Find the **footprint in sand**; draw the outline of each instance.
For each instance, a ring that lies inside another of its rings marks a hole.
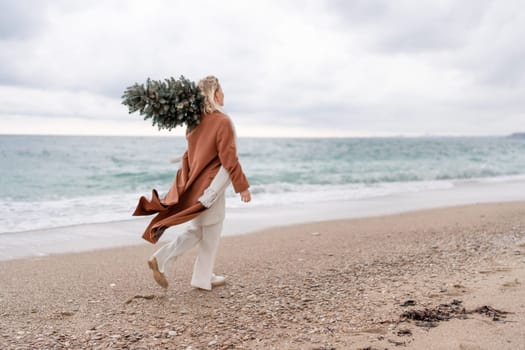
[[[355,332],[358,333],[377,334],[384,335],[388,333],[387,329],[383,328],[370,328],[366,329],[363,329]]]
[[[460,343],[459,345],[459,349],[462,350],[481,350],[484,349],[475,344],[471,343]]]
[[[512,270],[511,268],[505,267],[501,267],[492,269],[484,270],[479,271],[480,274],[492,274],[502,272],[508,272]]]
[[[513,281],[506,282],[502,285],[503,289],[508,288],[514,288],[519,286],[520,284],[521,286],[521,282],[518,281],[518,279],[516,279]]]
[[[454,284],[454,285],[447,289],[446,290],[442,295],[451,296],[460,296],[470,292],[472,291],[468,288],[460,284]]]

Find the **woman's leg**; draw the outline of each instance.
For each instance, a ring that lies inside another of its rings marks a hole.
[[[153,254],[152,259],[154,256],[157,260],[160,273],[165,273],[168,263],[173,263],[177,257],[181,255],[193,247],[201,240],[202,236],[203,227],[195,223],[191,223],[185,230],[177,234],[177,236],[170,242],[163,246]]]
[[[202,238],[200,243],[198,255],[194,265],[194,269],[191,284],[194,287],[209,290],[213,289],[211,283],[216,254],[218,249],[223,222],[220,222],[212,225],[202,226]]]

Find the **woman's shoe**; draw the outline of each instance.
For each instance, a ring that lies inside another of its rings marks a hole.
[[[211,283],[212,287],[216,287],[225,285],[226,284],[225,279],[227,279],[223,276],[218,276],[214,274],[213,273]]]
[[[168,282],[165,277],[163,273],[159,271],[157,259],[154,257],[153,259],[149,260],[148,261],[148,265],[153,272],[153,277],[156,282],[162,287],[166,289],[168,286]]]

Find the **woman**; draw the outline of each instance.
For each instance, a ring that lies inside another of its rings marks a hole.
[[[200,81],[198,85],[205,98],[204,111],[199,124],[192,130],[186,130],[187,148],[182,157],[180,168],[170,189],[161,201],[154,189],[150,202],[145,197],[141,198],[133,215],[149,215],[158,213],[144,232],[143,238],[155,244],[165,230],[171,226],[192,220],[188,228],[177,234],[174,240],[157,250],[148,261],[155,280],[161,287],[168,288],[168,282],[165,275],[168,264],[174,262],[176,258],[199,243],[199,252],[195,262],[191,286],[210,291],[213,286],[224,285],[225,277],[213,275],[214,263],[225,213],[225,200],[224,191],[230,181],[243,202],[249,202],[251,198],[249,184],[238,160],[233,126],[228,116],[221,112],[220,107],[224,106],[224,96],[217,77],[209,76]]]

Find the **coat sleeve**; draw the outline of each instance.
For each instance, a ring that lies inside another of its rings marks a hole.
[[[236,193],[241,192],[249,188],[249,184],[238,159],[235,141],[235,136],[232,124],[228,117],[221,120],[218,128],[216,141],[219,158],[222,165],[228,172],[233,186]]]

